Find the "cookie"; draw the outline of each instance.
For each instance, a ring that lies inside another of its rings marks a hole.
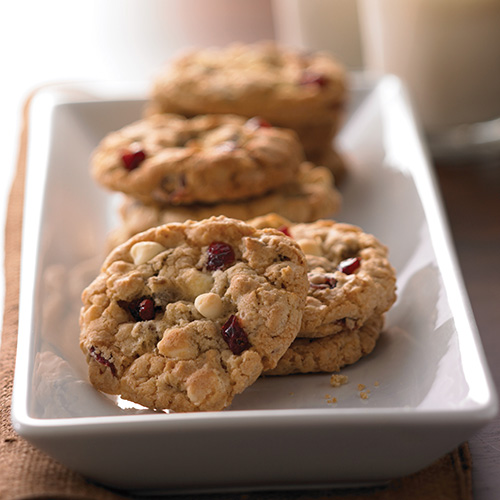
[[[170,410],[180,412],[221,410],[229,405],[236,394],[240,393],[257,379],[263,370],[272,369],[295,338],[300,326],[308,284],[305,258],[297,243],[276,230],[259,230],[240,221],[223,217],[214,217],[207,220],[164,225],[139,234],[115,249],[104,262],[101,273],[82,293],[83,306],[80,316],[80,346],[88,361],[90,382],[99,390],[109,394],[115,394],[149,408]]]
[[[309,156],[309,160],[314,164],[323,166],[329,169],[333,174],[336,186],[340,187],[347,177],[349,169],[349,161],[347,157],[344,153],[340,153],[337,148],[329,147],[324,150],[312,152]]]
[[[310,223],[294,224],[275,214],[270,214],[248,222],[257,228],[270,227],[279,228],[294,239],[305,253],[308,265],[309,290],[299,337],[314,338],[328,336],[339,332],[357,330],[371,317],[383,315],[396,300],[396,274],[388,259],[388,249],[372,235],[364,232],[359,227],[330,220],[320,220]]]
[[[305,155],[294,131],[271,127],[268,123],[256,118],[248,120],[240,116],[228,115],[204,115],[190,119],[174,114],[152,116],[138,121],[110,134],[103,139],[92,156],[91,165],[92,174],[97,182],[108,189],[125,193],[145,203],[176,205],[195,203],[212,203],[230,200],[239,200],[263,194],[294,180]]]
[[[338,131],[336,127],[328,126],[324,126],[326,124],[305,122],[305,123],[298,125],[290,126],[297,134],[304,150],[307,160],[319,165],[324,165],[324,163],[316,161],[317,159],[325,156],[332,148],[335,149],[335,143],[334,139]]]
[[[165,206],[144,204],[129,197],[123,199],[119,211],[121,221],[120,226],[111,233],[108,239],[108,247],[112,248],[138,233],[145,230],[162,224],[174,222],[182,222],[189,219],[196,220],[201,220],[214,215],[223,215],[234,218],[244,220],[267,214],[271,212],[279,213],[288,219],[298,222],[310,222],[320,218],[326,218],[334,215],[341,208],[342,196],[334,185],[331,173],[324,167],[315,167],[307,163],[303,163],[296,180],[269,194],[240,202],[212,204],[204,204],[177,206]]]
[[[348,365],[352,365],[373,351],[382,330],[384,322],[383,316],[376,316],[369,319],[358,330],[344,331],[336,334],[314,339],[306,338],[297,338],[283,356],[275,368],[264,372],[264,375],[287,375],[300,373],[335,372]]]
[[[303,144],[307,159],[310,140],[317,149],[319,143],[328,148],[343,122],[345,105],[348,98],[348,84],[347,73],[341,64],[326,52],[307,52],[278,45],[270,41],[252,44],[233,44],[226,47],[192,50],[176,58],[155,78],[152,86],[149,113],[176,113],[188,116],[217,113],[232,113],[248,117],[258,115],[267,120],[275,126],[290,128],[297,132]]]

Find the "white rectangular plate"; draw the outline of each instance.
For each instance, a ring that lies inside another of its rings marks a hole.
[[[342,187],[345,205],[335,219],[359,225],[385,243],[398,276],[398,300],[387,316],[386,328],[373,354],[343,371],[350,381],[339,389],[330,386],[330,374],[301,375],[261,379],[236,399],[230,409],[219,413],[171,414],[138,409],[98,393],[88,384],[85,358],[78,349],[80,292],[96,275],[102,258],[105,238],[115,223],[116,198],[96,185],[89,175],[89,154],[105,134],[140,118],[148,86],[107,83],[67,84],[45,88],[34,97],[30,114],[20,305],[19,343],[12,410],[16,432],[61,462],[97,482],[120,489],[146,492],[310,487],[378,482],[415,472],[461,443],[496,415],[497,401],[449,236],[433,175],[404,88],[392,75],[373,81],[362,75],[353,75],[353,94],[350,113],[337,144],[349,160],[349,175]],[[370,390],[368,400],[360,397],[359,383]]]

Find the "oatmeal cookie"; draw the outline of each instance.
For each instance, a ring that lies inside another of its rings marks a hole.
[[[305,162],[301,167],[297,179],[281,188],[266,195],[249,199],[242,202],[211,204],[201,204],[178,206],[164,206],[142,203],[129,197],[123,199],[119,208],[120,226],[111,233],[108,239],[108,247],[112,248],[123,242],[135,234],[162,224],[174,222],[182,222],[189,219],[196,220],[201,220],[214,215],[223,215],[234,218],[244,220],[264,215],[273,212],[278,213],[290,220],[297,222],[311,222],[317,219],[333,216],[341,208],[342,196],[334,185],[331,173],[324,167],[316,167]]]
[[[311,223],[295,224],[275,214],[270,214],[248,222],[257,228],[270,227],[279,228],[294,239],[305,253],[308,265],[309,291],[301,327],[298,337],[313,338],[327,336],[343,331],[357,330],[372,316],[380,316],[388,310],[396,300],[396,274],[388,259],[388,249],[372,235],[364,232],[357,226],[329,220],[319,220]]]
[[[294,130],[299,138],[305,153],[307,160],[313,162],[318,165],[325,165],[325,163],[318,160],[327,156],[327,155],[331,149],[337,150],[334,138],[337,133],[332,131],[331,127],[327,127],[323,124],[313,123],[307,123],[288,127]]]
[[[190,51],[173,60],[163,72],[156,77],[151,93],[152,101],[158,105],[160,111],[190,115],[216,113],[232,113],[249,117],[259,115],[275,123],[300,124],[311,121],[311,115],[321,122],[330,123],[337,120],[347,96],[347,78],[344,68],[326,52],[307,52],[281,47],[271,41],[248,45],[237,43],[224,48],[209,48]]]
[[[332,372],[338,371],[345,366],[353,364],[373,351],[382,330],[384,322],[383,316],[375,316],[366,321],[359,329],[341,332],[320,338],[297,338],[283,356],[275,368],[264,372],[264,375],[286,375],[299,373]]]
[[[313,151],[308,157],[310,162],[316,165],[320,165],[329,169],[333,174],[336,186],[340,187],[347,177],[349,170],[349,160],[346,154],[339,152],[337,148],[329,147],[321,151]]]
[[[294,131],[273,127],[258,118],[250,119],[232,115],[204,115],[189,119],[175,114],[153,115],[138,121],[110,134],[103,139],[92,156],[91,165],[92,174],[98,183],[112,190],[125,193],[145,203],[176,205],[195,203],[213,203],[230,200],[240,200],[253,196],[262,195],[293,180],[296,176],[304,157],[301,145]]]
[[[278,45],[272,42],[262,42],[253,44],[233,44],[223,48],[209,48],[193,50],[177,57],[155,78],[151,92],[151,102],[148,113],[177,113],[189,116],[212,113],[232,113],[248,117],[258,115],[267,120],[275,126],[290,128],[297,132],[303,144],[308,159],[309,146],[329,148],[343,121],[345,104],[348,97],[347,73],[340,63],[329,54],[322,52],[306,52]]]
[[[258,230],[240,221],[223,217],[214,217],[204,221],[167,224],[141,233],[115,249],[106,259],[99,275],[82,293],[83,305],[80,316],[81,335],[80,344],[88,362],[90,382],[98,389],[109,394],[116,394],[149,408],[179,411],[221,410],[229,405],[236,394],[240,393],[257,379],[263,370],[272,369],[295,338],[300,326],[308,284],[305,258],[297,243],[275,230]]]

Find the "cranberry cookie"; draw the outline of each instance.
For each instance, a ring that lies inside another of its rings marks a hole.
[[[121,224],[108,238],[108,247],[112,248],[125,241],[132,236],[149,228],[172,222],[182,222],[189,219],[194,220],[201,220],[214,215],[223,215],[234,218],[244,220],[264,215],[273,212],[278,213],[290,220],[297,222],[311,222],[317,219],[333,216],[340,209],[342,197],[339,191],[335,188],[331,174],[325,167],[314,167],[310,164],[303,163],[296,180],[266,195],[249,199],[243,202],[231,202],[215,204],[201,204],[177,206],[164,206],[141,203],[129,197],[124,199],[119,209]]]
[[[319,152],[311,152],[308,156],[309,161],[316,165],[320,165],[329,169],[333,175],[336,187],[341,185],[347,176],[349,169],[349,159],[347,155],[339,153],[340,152],[331,147]]]
[[[309,160],[309,151],[329,148],[342,123],[348,92],[347,73],[341,65],[327,53],[302,51],[277,45],[271,41],[253,44],[233,44],[220,49],[212,48],[193,50],[177,57],[155,78],[151,94],[151,103],[149,113],[176,113],[188,116],[217,113],[232,113],[248,117],[260,115],[275,126],[290,128],[297,131]]]
[[[286,375],[300,373],[329,372],[335,372],[348,365],[354,364],[363,357],[371,353],[374,349],[384,324],[384,316],[376,316],[369,319],[357,330],[345,331],[320,338],[297,338],[283,356],[275,368],[264,372],[264,375]]]
[[[97,389],[110,394],[116,394],[149,408],[179,411],[221,410],[229,405],[234,397],[255,381],[264,370],[273,368],[295,338],[300,326],[308,285],[305,258],[297,243],[274,229],[259,230],[240,221],[223,217],[214,217],[203,221],[164,225],[139,234],[114,250],[105,261],[100,274],[82,293],[83,306],[80,317],[81,335],[80,344],[89,365],[89,379]]]
[[[204,115],[190,119],[174,114],[152,116],[133,123],[105,137],[98,146],[92,157],[92,173],[97,182],[112,190],[125,193],[145,203],[152,203],[174,205],[196,203],[213,203],[230,200],[240,200],[253,196],[262,195],[293,180],[296,176],[304,156],[301,144],[293,131],[269,126],[267,122],[257,118],[249,119],[232,115]]]
[[[257,228],[270,227],[279,228],[294,239],[305,253],[308,265],[309,291],[301,327],[298,337],[314,338],[328,336],[339,332],[359,330],[371,316],[379,316],[386,312],[396,300],[396,274],[388,259],[388,249],[372,235],[365,233],[357,226],[328,220],[319,220],[311,223],[295,224],[275,214],[270,214],[248,222]]]

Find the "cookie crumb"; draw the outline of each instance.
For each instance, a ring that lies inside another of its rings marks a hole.
[[[360,392],[360,398],[365,400],[369,398],[369,391],[367,390],[368,391],[364,391]]]
[[[379,381],[375,381],[374,384],[375,387],[377,387],[381,384],[380,383]]]
[[[365,385],[360,383],[357,387],[358,391],[363,391],[366,387]]]
[[[337,398],[333,397],[329,399],[327,399],[327,403],[333,404],[337,403]]]
[[[332,374],[330,380],[330,382],[331,386],[335,387],[339,387],[344,384],[348,383],[348,378],[346,375],[336,374]]]

